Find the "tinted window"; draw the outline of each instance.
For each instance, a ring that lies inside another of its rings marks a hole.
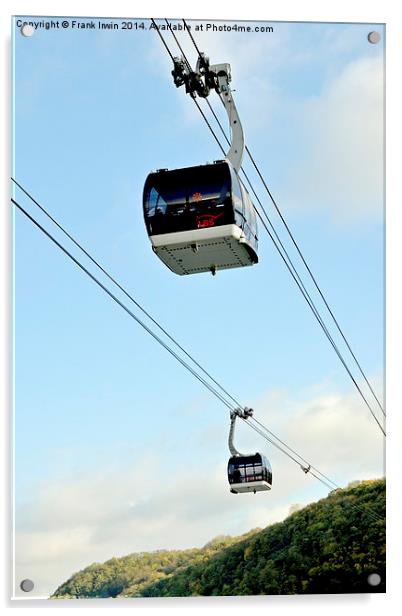
[[[253,236],[257,235],[256,214],[249,195],[245,188],[244,188],[242,184],[242,189],[246,220],[249,228]]]
[[[230,458],[228,465],[228,475],[229,483],[248,482],[267,480],[271,481],[270,478],[271,474],[269,462],[265,457],[258,454],[247,456],[240,456],[236,458]]]
[[[231,181],[228,163],[221,163],[152,174],[148,177],[144,191],[144,212],[149,234],[195,229],[226,224],[233,222],[233,215],[231,197]]]
[[[163,213],[174,210],[178,208],[183,208],[186,201],[184,186],[178,186],[172,182],[172,178],[162,176],[161,178],[157,178],[155,182],[149,188],[147,200],[147,208],[148,216],[152,216],[160,210]]]
[[[153,216],[159,209],[164,213],[166,212],[166,208],[167,204],[165,200],[159,192],[152,186],[149,197],[149,202],[148,207],[149,215]]]
[[[238,178],[237,173],[233,170],[231,174],[232,178],[232,193],[233,205],[236,213],[240,215],[240,219],[241,223],[240,226],[242,226],[244,213],[243,197],[239,179]]]

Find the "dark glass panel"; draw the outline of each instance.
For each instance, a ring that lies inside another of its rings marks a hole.
[[[218,163],[218,164],[168,171],[159,172],[148,176],[144,191],[144,213],[149,235],[216,226],[234,222],[231,195],[231,179],[228,163]]]

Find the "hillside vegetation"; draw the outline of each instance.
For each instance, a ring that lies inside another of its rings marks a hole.
[[[286,594],[371,592],[385,592],[385,480],[370,480],[333,492],[329,496],[294,513],[285,520],[261,530],[257,529],[239,537],[219,536],[201,548],[137,553],[121,558],[113,558],[103,564],[94,564],[75,574],[55,591],[51,598],[104,597],[135,597]],[[376,572],[382,577],[379,586],[370,586],[367,581],[368,575]]]

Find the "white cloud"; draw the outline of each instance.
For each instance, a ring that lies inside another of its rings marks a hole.
[[[110,467],[44,485],[38,490],[36,499],[17,509],[16,568],[16,581],[27,577],[34,580],[39,595],[50,593],[74,572],[92,563],[137,551],[201,546],[218,534],[237,535],[256,527],[263,527],[288,516],[290,504],[298,503],[305,504],[313,499],[325,496],[328,491],[310,475],[305,475],[289,460],[241,422],[236,435],[236,443],[241,451],[263,450],[272,462],[274,477],[272,493],[242,496],[229,494],[226,476],[226,464],[212,465],[206,460],[198,466],[171,472],[162,451],[130,467]],[[256,402],[256,417],[268,427],[275,426],[275,433],[332,478],[343,485],[351,480],[382,476],[382,444],[372,420],[354,393],[342,396],[336,393],[320,393],[304,400],[289,400],[286,392],[275,392]]]
[[[383,437],[378,426],[356,390],[343,395],[327,387],[325,391],[317,387],[312,397],[307,391],[301,399],[288,399],[285,392],[276,392],[257,402],[256,407],[259,411],[257,418],[268,427],[276,426],[272,430],[301,455],[337,482],[343,484],[353,479],[381,476],[384,472],[383,463],[384,458]],[[382,385],[381,379],[370,379],[374,389],[381,397]],[[372,403],[372,408],[382,425],[382,412]],[[358,383],[359,387],[368,396],[362,382]]]
[[[343,223],[355,223],[365,219],[378,219],[382,216],[383,196],[383,67],[380,59],[362,58],[349,63],[342,72],[327,83],[320,95],[307,101],[295,110],[295,125],[299,126],[299,145],[305,156],[293,163],[287,179],[288,191],[282,197],[291,206],[304,210],[329,212],[333,220]]]

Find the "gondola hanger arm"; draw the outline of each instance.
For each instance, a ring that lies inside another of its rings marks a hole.
[[[241,454],[235,447],[233,442],[234,438],[235,426],[236,418],[239,417],[243,419],[247,419],[253,415],[253,410],[246,407],[244,409],[240,408],[236,408],[230,412],[230,418],[231,422],[230,427],[228,442],[230,452],[232,456],[243,456],[246,454]]]

